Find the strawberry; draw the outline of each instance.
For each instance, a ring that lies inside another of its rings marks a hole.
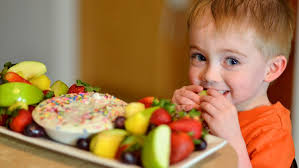
[[[170,164],[176,163],[184,159],[190,155],[193,152],[194,148],[194,144],[191,137],[188,134],[184,132],[178,132],[174,131],[176,132],[172,132],[171,137],[171,151],[170,160]]]
[[[157,125],[157,126],[162,124],[166,124],[170,123],[172,119],[170,114],[163,108],[158,108],[160,109],[155,110],[151,116],[150,121],[151,124]]]
[[[101,89],[99,88],[93,87],[86,83],[81,81],[82,80],[77,80],[75,85],[74,83],[70,88],[69,87],[68,93],[76,93],[80,94],[78,93],[94,92],[97,92]]]
[[[190,118],[185,118],[187,117],[174,121],[168,125],[173,131],[182,131],[188,133],[190,133],[193,139],[199,139],[201,137],[202,131],[202,125],[200,121]]]
[[[137,101],[144,104],[145,106],[145,108],[147,108],[151,107],[154,99],[154,97],[151,96],[145,97]]]
[[[3,114],[1,115],[0,116],[0,126],[5,126],[6,124],[7,118],[8,120],[8,115],[4,114]]]
[[[18,110],[18,111],[16,116],[12,118],[11,122],[9,123],[10,129],[16,132],[20,132],[20,133],[24,131],[25,126],[31,123],[32,123],[32,116],[30,111],[22,109]]]
[[[51,98],[55,96],[54,91],[47,90],[43,90],[44,98],[45,99]]]
[[[128,149],[130,145],[128,144],[124,144],[126,145],[119,146],[119,147],[115,156],[115,159],[120,160],[121,158],[122,153],[123,153]]]
[[[31,105],[28,106],[28,110],[31,114],[32,112],[35,108],[35,106]]]
[[[21,76],[14,72],[7,72],[4,77],[6,81],[7,80],[9,82],[20,82],[24,83],[31,84],[30,82],[21,77]]]
[[[68,93],[68,94],[73,93],[79,93],[77,94],[81,93],[85,93],[85,89],[84,86],[78,86],[75,84],[74,84],[69,88]]]

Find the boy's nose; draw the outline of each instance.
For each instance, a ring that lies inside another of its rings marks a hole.
[[[210,65],[208,66],[204,69],[204,70],[201,75],[201,80],[203,81],[210,82],[212,83],[221,81],[221,77],[220,72],[216,67]]]

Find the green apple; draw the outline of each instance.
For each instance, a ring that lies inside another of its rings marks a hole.
[[[32,83],[31,84],[37,87],[42,90],[50,90],[50,87],[51,81],[47,76],[43,74],[44,75],[41,75],[37,77],[35,77],[28,81]]]
[[[143,103],[137,102],[132,102],[128,104],[125,108],[125,117],[128,118],[133,115],[137,113],[138,112],[145,110],[145,105]]]
[[[22,77],[27,80],[29,80],[35,77],[37,77],[41,75],[46,73],[47,71],[46,67],[43,63],[35,61],[23,61],[13,66],[8,69],[8,72],[14,72],[18,74]]]
[[[7,107],[12,105],[19,101],[19,102],[23,102],[27,104],[28,105],[39,103],[43,98],[44,96],[42,90],[32,85],[24,83],[14,82],[10,82],[12,83],[7,83],[0,85],[0,106]]]
[[[166,125],[160,125],[150,132],[148,136],[146,138],[142,151],[142,156],[141,154],[142,161],[144,168],[168,168],[169,166],[170,151],[171,145],[171,129]]]
[[[145,110],[138,112],[130,117],[126,119],[125,123],[125,127],[127,131],[135,135],[142,135],[146,133],[152,113],[157,109],[161,107],[157,106],[155,107],[146,108]]]
[[[199,96],[206,96],[207,94],[207,90],[202,90],[199,94]]]
[[[125,137],[127,134],[127,132],[125,130],[121,129],[113,129],[109,130],[106,130],[99,133],[92,138],[90,144],[90,151],[96,155],[99,156],[107,158],[114,158],[121,142]]]
[[[55,96],[59,96],[65,94],[67,94],[69,88],[68,87],[65,83],[59,80],[58,80],[52,84],[51,89],[54,93]]]
[[[17,102],[14,104],[10,106],[9,105],[8,111],[13,111],[17,109],[23,109],[28,110],[28,105],[26,103],[18,101],[19,102]]]

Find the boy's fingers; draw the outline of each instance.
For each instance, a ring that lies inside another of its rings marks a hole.
[[[184,86],[183,89],[189,90],[193,92],[198,93],[202,91],[203,89],[203,87],[198,85],[191,85],[187,86]]]
[[[211,104],[207,102],[202,102],[200,105],[200,109],[204,111],[204,113],[208,113],[210,116],[214,118],[217,114],[217,112],[218,110]]]
[[[195,108],[196,109],[200,108],[199,107],[199,105],[195,104],[189,104],[187,105],[180,105],[178,109],[177,107],[177,110],[182,111],[189,111]]]
[[[209,123],[211,123],[213,118],[212,117],[212,116],[205,112],[204,112],[201,114],[203,118],[206,122],[208,126],[208,128],[209,126],[210,128]]]
[[[216,109],[221,110],[225,108],[225,101],[227,100],[220,100],[222,99],[218,97],[208,96],[205,96],[201,97],[200,101],[202,102],[200,103],[206,102],[210,104]]]
[[[180,90],[178,96],[186,97],[187,98],[191,100],[195,103],[199,104],[200,102],[200,96],[197,94],[189,90]]]
[[[186,105],[195,104],[192,100],[188,98],[183,96],[177,95],[175,98],[175,104],[180,105]]]

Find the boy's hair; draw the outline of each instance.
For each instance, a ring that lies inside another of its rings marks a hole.
[[[293,36],[295,25],[293,12],[286,0],[198,0],[190,12],[188,20],[188,28],[197,21],[198,21],[204,18],[207,12],[210,12],[214,20],[217,30],[223,30],[231,25],[240,27],[240,32],[246,31],[247,28],[251,28],[255,31],[256,37],[256,41],[255,42],[257,47],[267,59],[274,56],[283,55],[288,58],[291,48],[291,43]]]

